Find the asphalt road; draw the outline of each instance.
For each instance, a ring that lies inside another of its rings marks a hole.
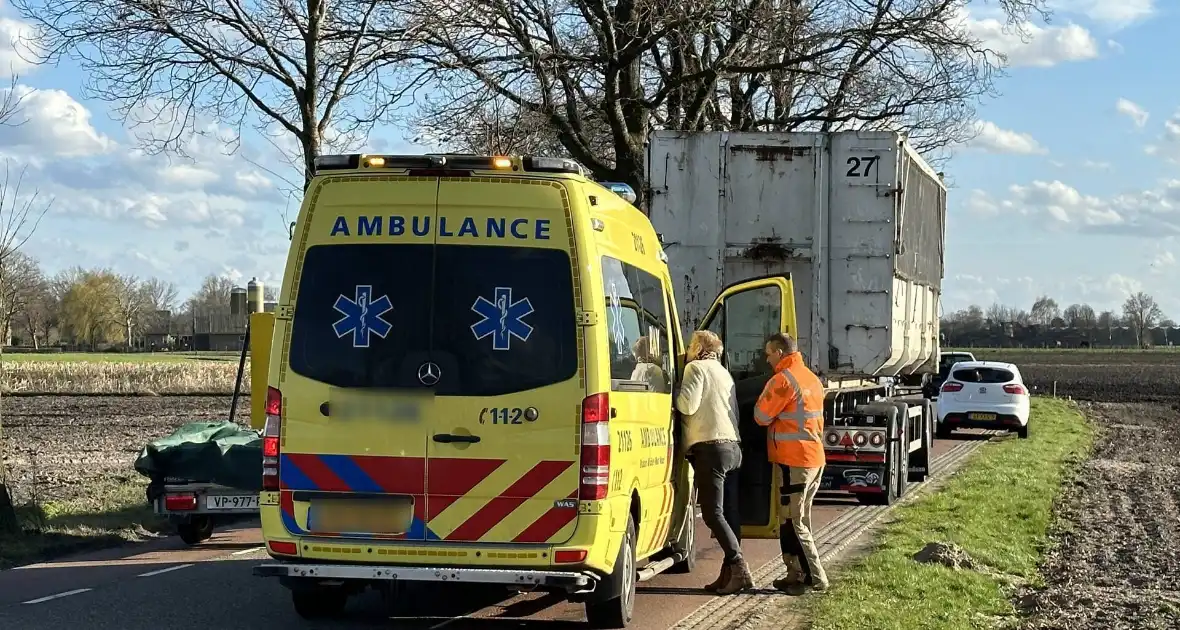
[[[248,522],[235,528],[219,530],[212,539],[190,549],[174,537],[136,546],[81,555],[59,561],[0,572],[0,628],[39,629],[83,628],[98,630],[156,630],[160,628],[203,630],[212,628],[267,629],[276,627],[335,628],[389,627],[392,621],[374,593],[352,599],[345,619],[314,623],[302,620],[293,610],[288,593],[273,579],[253,577],[251,567],[267,560],[256,524]],[[582,628],[583,607],[540,594],[515,595],[499,588],[456,591],[456,585],[429,585],[416,599],[418,606],[412,618],[397,618],[394,627],[499,629],[504,628]],[[698,521],[697,540],[699,559],[696,572],[685,575],[661,575],[639,585],[634,625],[639,630],[665,630],[715,597],[699,588],[714,578],[722,554],[702,522]],[[746,540],[742,548],[754,569],[779,559],[778,541]],[[857,505],[855,501],[818,499],[812,516],[818,529]],[[981,439],[985,436],[962,435],[957,439],[934,441],[936,458],[965,439]]]

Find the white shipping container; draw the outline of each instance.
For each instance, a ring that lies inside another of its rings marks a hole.
[[[830,379],[893,376],[936,371],[939,348],[939,304],[944,267],[946,189],[939,176],[896,132],[746,133],[656,131],[650,138],[646,168],[651,189],[650,218],[663,241],[678,297],[682,328],[692,331],[706,313],[714,296],[729,284],[758,276],[791,272],[795,288],[795,304],[801,349],[814,371]]]

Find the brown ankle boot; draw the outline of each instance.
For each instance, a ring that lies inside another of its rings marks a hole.
[[[704,586],[705,591],[715,592],[720,588],[728,583],[732,572],[732,568],[731,564],[723,561],[717,578],[711,583]]]
[[[747,563],[743,557],[731,564],[730,580],[715,592],[720,595],[725,595],[734,594],[753,587],[754,585],[750,569]]]

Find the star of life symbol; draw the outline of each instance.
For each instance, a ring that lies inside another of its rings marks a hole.
[[[492,335],[492,350],[501,351],[510,350],[511,337],[515,337],[526,343],[534,328],[521,320],[534,311],[529,298],[524,298],[516,301],[512,301],[512,288],[498,287],[494,289],[493,302],[481,296],[472,304],[471,310],[481,316],[481,320],[470,327],[477,341]]]
[[[372,285],[357,285],[355,291],[355,299],[350,299],[341,293],[337,299],[333,308],[344,316],[334,323],[333,328],[339,339],[351,332],[353,348],[369,348],[370,333],[384,339],[393,327],[382,316],[393,309],[387,294],[372,300]]]
[[[622,314],[622,305],[617,285],[613,279],[609,282],[608,297],[608,306],[611,310],[612,317],[611,326],[611,336],[615,346],[616,354],[623,355],[627,353],[626,340],[626,334]]]

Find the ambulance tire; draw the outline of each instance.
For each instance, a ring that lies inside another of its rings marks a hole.
[[[212,537],[214,526],[212,518],[208,516],[196,516],[186,522],[181,523],[177,525],[177,532],[182,541],[189,545],[195,545]]]
[[[697,558],[695,544],[696,522],[696,512],[694,504],[695,498],[694,494],[694,501],[690,501],[686,511],[685,520],[685,535],[684,540],[678,541],[675,545],[674,552],[678,555],[683,555],[683,559],[669,568],[667,572],[673,574],[684,574],[691,573],[695,568]]]
[[[624,628],[632,619],[635,601],[637,572],[636,561],[637,528],[633,517],[629,519],[624,539],[615,563],[615,569],[610,578],[601,582],[599,586],[610,588],[619,587],[619,594],[608,599],[593,598],[585,603],[587,622],[592,628],[619,629]]]
[[[349,592],[342,587],[336,586],[303,586],[291,589],[292,602],[297,613],[301,617],[308,620],[330,618],[340,616],[346,607],[349,596]]]

